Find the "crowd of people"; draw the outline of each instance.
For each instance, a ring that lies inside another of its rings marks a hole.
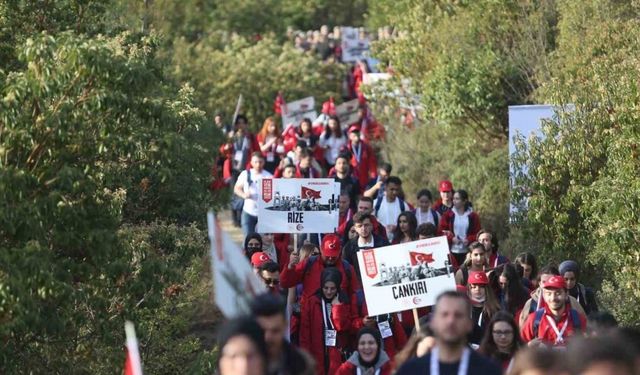
[[[400,178],[394,175],[391,164],[379,162],[371,145],[362,138],[359,124],[350,124],[346,130],[334,116],[323,127],[319,136],[315,135],[313,124],[305,120],[295,130],[295,141],[283,141],[275,120],[267,118],[258,136],[249,135],[246,117],[238,116],[223,163],[233,183],[235,217],[245,233],[244,253],[269,292],[255,299],[252,316],[224,324],[221,335],[219,371],[223,374],[412,374],[416,373],[521,374],[632,374],[638,366],[639,344],[637,331],[618,329],[612,316],[599,310],[592,290],[582,284],[579,262],[567,260],[557,265],[540,265],[533,254],[523,253],[510,260],[501,252],[495,233],[483,228],[480,214],[475,210],[467,191],[455,188],[450,180],[439,181],[437,200],[427,186],[413,198],[405,196]],[[454,269],[457,290],[440,295],[435,306],[418,310],[418,323],[410,311],[374,316],[368,315],[356,253],[363,250],[418,240],[445,235],[450,245],[450,263]],[[258,184],[262,178],[309,178],[329,177],[340,183],[339,226],[335,232],[306,234],[256,233]],[[610,368],[615,372],[588,372],[593,369]],[[586,347],[593,356],[583,359],[581,353]]]

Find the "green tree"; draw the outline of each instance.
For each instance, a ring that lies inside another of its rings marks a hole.
[[[273,101],[281,90],[286,100],[292,101],[313,95],[319,103],[340,91],[344,68],[337,63],[324,63],[314,56],[299,51],[288,45],[283,45],[270,38],[266,38],[256,43],[251,43],[240,37],[236,37],[222,49],[218,49],[214,43],[203,42],[191,44],[183,40],[175,41],[173,58],[174,74],[177,80],[188,82],[195,87],[197,103],[210,114],[220,111],[229,113],[234,110],[239,94],[243,95],[244,102],[242,110],[249,118],[254,128],[259,128],[263,120],[268,116],[273,116]]]
[[[561,16],[559,42],[554,58],[555,79],[544,85],[537,95],[563,108],[557,121],[549,121],[543,128],[543,138],[521,139],[515,160],[520,168],[516,183],[522,188],[515,191],[516,199],[527,201],[527,210],[518,226],[536,235],[542,246],[544,259],[559,261],[569,258],[585,261],[583,274],[585,281],[604,285],[600,294],[606,309],[611,310],[623,324],[638,325],[640,315],[634,307],[640,302],[637,243],[640,238],[639,213],[640,164],[638,154],[640,135],[637,110],[640,100],[638,86],[640,61],[636,52],[639,46],[638,16],[628,4],[610,1],[593,1],[578,7],[570,2],[560,2]]]
[[[152,230],[147,240],[137,243],[121,223],[140,225],[142,221],[161,219],[181,223],[202,220],[206,206],[212,203],[207,193],[208,171],[213,155],[206,143],[215,146],[213,134],[206,132],[204,113],[193,106],[189,89],[180,90],[166,83],[154,56],[155,46],[153,39],[126,34],[114,38],[78,36],[70,32],[52,36],[44,33],[27,40],[19,51],[19,69],[1,75],[0,126],[0,319],[0,335],[4,342],[0,355],[0,365],[7,373],[30,372],[68,372],[71,363],[75,373],[111,373],[122,365],[123,317],[142,317],[140,310],[167,309],[173,302],[162,295],[166,287],[186,282],[183,272],[204,255],[203,233],[196,228],[186,229],[174,228],[171,240],[162,240],[167,229]],[[183,339],[180,335],[174,337],[179,348]],[[142,320],[141,327],[152,322]]]

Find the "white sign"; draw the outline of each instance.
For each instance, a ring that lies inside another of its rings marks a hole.
[[[303,99],[287,103],[285,107],[282,108],[282,118],[283,128],[286,128],[290,124],[292,124],[297,127],[304,118],[308,118],[311,120],[316,119],[318,115],[315,109],[315,101],[314,97],[308,97]]]
[[[369,42],[368,38],[360,39],[359,31],[357,28],[349,27],[341,27],[341,37],[342,59],[343,62],[357,62],[355,61],[366,59],[369,51]]]
[[[242,249],[229,239],[227,235],[223,233],[211,210],[207,215],[209,237],[211,242],[210,257],[212,264],[212,269],[215,301],[218,307],[226,318],[230,318],[245,314],[250,314],[250,303],[254,296],[266,290],[265,286],[255,273],[248,260],[243,253]]]
[[[339,220],[338,204],[340,192],[340,184],[331,179],[262,179],[259,185],[257,233],[332,233],[336,230]]]
[[[449,260],[449,249],[447,240],[444,236],[368,250],[362,250],[357,253],[368,312],[372,316],[434,305],[438,295],[445,291],[456,289],[453,269]]]
[[[355,99],[336,106],[336,114],[339,118],[341,124],[345,127],[358,121],[359,117],[358,111],[359,107],[359,103],[358,99]]]

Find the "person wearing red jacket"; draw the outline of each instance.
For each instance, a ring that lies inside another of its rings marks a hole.
[[[360,284],[353,268],[348,262],[342,259],[341,254],[341,245],[339,237],[334,234],[327,234],[322,238],[320,256],[312,256],[301,262],[299,255],[291,254],[289,264],[282,272],[280,276],[280,283],[283,288],[291,288],[302,282],[303,287],[300,299],[301,309],[304,304],[320,287],[320,277],[323,269],[327,267],[335,267],[341,272],[342,277],[340,289],[346,292],[352,301],[355,301],[356,292],[361,293]]]
[[[360,127],[356,125],[351,125],[348,131],[349,142],[346,146],[351,154],[351,159],[350,163],[353,168],[354,173],[358,178],[359,186],[366,186],[369,180],[369,179],[376,178],[377,168],[377,160],[374,152],[371,146],[360,139]]]
[[[300,319],[300,347],[310,353],[315,360],[317,375],[333,375],[342,363],[342,350],[349,345],[349,332],[351,328],[351,311],[349,297],[339,289],[342,278],[341,273],[334,267],[326,267],[321,274],[321,288],[311,296],[302,309]]]
[[[372,328],[364,327],[358,332],[357,339],[357,350],[341,365],[336,373],[338,375],[362,375],[366,374],[385,375],[390,375],[392,370],[392,362],[389,356],[382,347],[382,340],[378,331]]]
[[[530,313],[521,329],[521,336],[523,340],[528,343],[534,340],[557,347],[562,347],[566,346],[568,338],[580,334],[578,333],[586,328],[586,320],[583,315],[574,310],[567,303],[568,292],[566,287],[566,283],[563,277],[554,275],[542,283],[542,292],[545,303],[544,307],[535,311]]]
[[[374,329],[382,336],[383,348],[390,358],[395,358],[395,355],[407,344],[407,337],[404,329],[396,314],[386,314],[375,316],[369,316],[366,300],[359,304],[359,313],[354,315],[351,327],[355,330],[359,330],[360,328],[367,327]]]
[[[433,208],[436,212],[442,216],[445,212],[450,210],[453,206],[453,194],[454,192],[453,185],[449,180],[444,180],[439,182],[440,199],[437,200]]]
[[[476,240],[477,234],[481,228],[479,215],[474,212],[469,201],[468,193],[464,190],[457,190],[453,197],[453,208],[445,212],[439,222],[438,234],[447,236],[451,250],[459,264],[463,264],[465,260],[468,245]]]

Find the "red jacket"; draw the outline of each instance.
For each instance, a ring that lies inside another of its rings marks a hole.
[[[336,373],[336,375],[357,375],[357,368],[353,363],[349,362],[344,362],[339,368]],[[392,362],[388,361],[381,367],[379,375],[390,375],[392,368]]]
[[[455,213],[451,210],[447,210],[442,216],[439,221],[438,235],[443,235],[445,231],[450,244],[455,235],[467,240],[469,244],[472,242],[476,241],[477,235],[481,228],[480,219],[477,213],[473,210],[469,215],[469,225],[466,233],[461,234],[459,233],[454,233],[454,227]]]
[[[290,234],[282,233],[284,234],[274,234],[274,238],[273,242],[277,253],[278,261],[280,268],[281,273],[288,265],[290,259],[290,255],[288,249],[289,244],[290,240]]]
[[[395,313],[389,314],[392,323],[390,324],[393,335],[383,339],[384,350],[390,358],[395,358],[395,355],[407,344],[407,337],[403,327]],[[364,326],[363,319],[364,317],[368,316],[368,311],[366,301],[363,301],[360,309],[359,314],[355,314],[352,323],[352,328],[354,333],[359,331]]]
[[[285,267],[280,276],[280,283],[281,287],[286,288],[295,287],[298,283],[303,283],[303,290],[301,298],[301,304],[315,293],[321,286],[321,275],[324,265],[320,256],[312,256],[297,264],[293,269]],[[355,270],[345,261],[340,258],[335,267],[342,273],[342,280],[340,289],[345,292],[352,301],[355,301],[355,292],[361,289]],[[345,263],[349,267],[349,271],[345,271]],[[306,266],[309,262],[313,262],[310,266]]]
[[[341,349],[347,346],[349,342],[349,332],[351,328],[351,308],[349,303],[343,303],[331,306],[331,310],[332,322],[337,332],[337,343],[335,347],[325,347],[324,336],[324,322],[321,297],[316,293],[310,297],[301,309],[299,339],[300,337],[300,347],[308,351],[315,358],[317,375],[325,375],[325,349],[328,356],[328,361],[329,367],[326,374],[331,375],[335,373],[342,363],[342,356]]]
[[[358,162],[356,155],[353,150],[353,146],[351,142],[348,143],[347,147],[352,156],[350,163],[358,179],[360,186],[367,186],[369,179],[377,177],[377,160],[374,152],[371,146],[364,142],[360,141],[359,144],[361,149],[360,156],[360,162]]]
[[[406,332],[410,332],[414,329],[416,325],[414,320],[413,311],[411,310],[406,310],[395,314],[398,319]],[[418,317],[420,318],[427,315],[431,311],[430,307],[423,307],[418,309]]]
[[[553,320],[553,316],[547,305],[544,308],[544,313],[539,322],[537,336],[534,331],[534,324],[536,316],[536,312],[530,313],[526,320],[524,325],[521,329],[521,336],[524,342],[528,342],[536,338],[540,338],[545,342],[554,346],[565,346],[568,338],[577,334],[576,324],[571,317],[568,304],[564,312],[561,317],[560,321],[555,324],[560,332],[566,323],[568,325],[563,335],[564,343],[556,343],[557,336],[546,316],[550,316]],[[578,317],[580,326],[579,329],[583,330],[586,326],[586,320],[582,314],[576,313]]]

